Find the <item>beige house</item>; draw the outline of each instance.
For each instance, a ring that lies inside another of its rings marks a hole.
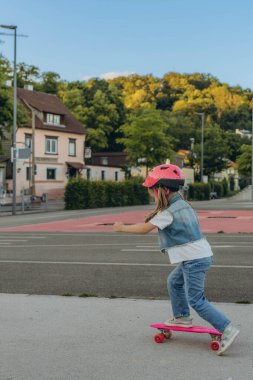
[[[76,120],[56,95],[47,94],[25,89],[18,89],[17,94],[18,99],[26,108],[30,117],[30,120],[27,125],[19,126],[16,133],[17,148],[22,148],[29,147],[33,152],[28,159],[17,159],[17,196],[23,189],[27,192],[33,193],[37,196],[42,196],[43,193],[47,193],[49,199],[61,198],[64,192],[64,188],[69,178],[82,175],[84,168],[84,150],[85,138],[87,133],[81,123]],[[6,179],[6,186],[10,191],[12,188],[12,179]],[[34,167],[34,176],[31,174]],[[32,143],[34,140],[34,148]],[[34,118],[34,125],[32,121]]]
[[[238,168],[238,164],[232,161],[228,161],[226,165],[226,168],[221,171],[222,172],[216,173],[214,174],[214,178],[216,181],[220,181],[224,179],[226,179],[228,183],[228,184],[230,188],[230,182],[233,177],[234,185],[234,190],[240,190],[239,181],[239,175]]]
[[[104,180],[121,181],[125,180],[125,173],[121,167],[126,166],[127,158],[127,154],[123,152],[99,152],[97,153],[92,153],[90,163],[86,165],[85,178],[92,180]]]
[[[120,168],[116,166],[114,167],[94,165],[86,165],[85,168],[86,173],[85,174],[85,178],[92,180],[101,180],[120,181],[124,181],[125,179],[125,175],[124,171]]]

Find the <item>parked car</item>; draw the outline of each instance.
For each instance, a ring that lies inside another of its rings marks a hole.
[[[210,200],[215,199],[217,199],[217,192],[210,192],[209,196]]]

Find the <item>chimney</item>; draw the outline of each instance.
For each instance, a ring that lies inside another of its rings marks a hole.
[[[33,91],[33,85],[29,84],[30,85],[25,85],[24,88],[26,90]]]

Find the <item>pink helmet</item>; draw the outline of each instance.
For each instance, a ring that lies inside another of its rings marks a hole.
[[[150,188],[161,185],[166,187],[169,188],[174,188],[178,190],[180,186],[184,185],[184,181],[185,181],[183,172],[182,171],[178,166],[170,164],[164,164],[155,167],[151,170],[149,172],[144,183],[143,182],[143,186]]]

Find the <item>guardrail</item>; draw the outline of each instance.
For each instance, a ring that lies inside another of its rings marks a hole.
[[[48,196],[45,192],[41,197],[37,196],[25,195],[23,192],[21,195],[16,197],[16,207],[17,211],[21,211],[23,214],[25,211],[39,209],[47,211],[48,207]],[[8,212],[12,210],[12,206],[13,198],[11,193],[2,193],[0,196],[0,213],[3,212]]]

